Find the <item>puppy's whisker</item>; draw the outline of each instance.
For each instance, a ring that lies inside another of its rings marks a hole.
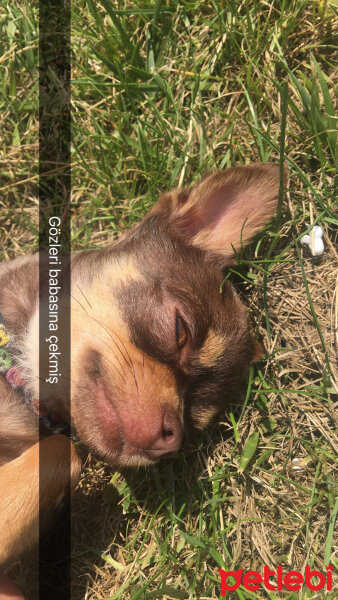
[[[133,368],[133,364],[132,360],[124,343],[121,339],[117,334],[113,332],[113,335],[116,335],[117,339],[119,340],[122,345],[122,346],[126,353],[129,360],[129,364],[127,360],[128,367]],[[107,329],[107,333],[109,334],[109,332]]]
[[[85,308],[81,303],[74,295],[70,294],[70,298],[79,304],[82,309],[84,313],[88,315],[88,311]],[[71,310],[74,312],[74,309]]]
[[[139,396],[140,396],[139,391],[139,389],[136,376],[135,371],[133,371],[133,376],[137,392],[137,400],[139,405],[140,405]]]
[[[84,293],[83,291],[77,283],[77,287],[86,301],[92,311],[93,308],[88,299]]]
[[[168,379],[169,375],[167,372],[166,374],[164,374],[161,378],[156,381],[157,385],[161,383],[167,379]]]
[[[115,333],[112,334],[107,328],[104,328],[105,330],[111,338],[114,343],[119,351],[122,357],[126,363],[130,370],[131,368],[132,370],[132,361],[125,347],[125,346],[117,334]],[[127,354],[128,360],[127,359],[114,338],[114,334],[116,336],[122,345]]]

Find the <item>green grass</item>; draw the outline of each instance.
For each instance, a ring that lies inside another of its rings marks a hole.
[[[301,570],[307,564],[322,571],[330,558],[338,565],[333,553],[334,543],[336,454],[333,407],[336,376],[333,359],[330,309],[334,306],[335,234],[337,207],[333,181],[336,171],[336,124],[334,100],[337,17],[336,3],[299,0],[263,2],[141,1],[78,0],[73,2],[72,29],[72,237],[74,250],[104,246],[107,241],[139,220],[157,199],[160,191],[193,183],[207,171],[248,163],[273,160],[287,165],[290,175],[289,191],[280,200],[276,221],[245,250],[232,270],[231,279],[238,280],[267,351],[266,359],[252,368],[245,404],[232,407],[212,433],[199,441],[199,452],[189,451],[150,471],[128,475],[114,474],[100,463],[87,466],[75,508],[73,580],[75,599],[219,598],[221,593],[218,568],[262,570],[263,564]],[[0,27],[3,41],[0,66],[1,151],[0,158],[0,253],[6,258],[25,252],[37,244],[37,15],[34,3],[0,0]],[[320,222],[325,231],[325,253],[321,262],[312,260],[298,242],[309,226]],[[249,592],[241,588],[229,598],[282,599],[283,593]],[[303,591],[303,598],[318,598],[317,593]],[[288,599],[300,598],[297,592],[289,593]]]
[[[0,257],[11,257],[20,250],[24,251],[36,244],[37,228],[37,212],[36,179],[38,171],[38,98],[37,53],[38,27],[36,10],[32,9],[29,3],[6,2],[0,1],[0,50],[1,54],[0,73],[0,129],[1,133],[0,152]]]

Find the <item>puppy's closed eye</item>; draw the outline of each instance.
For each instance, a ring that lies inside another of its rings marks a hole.
[[[187,342],[188,338],[187,330],[186,325],[181,317],[178,312],[177,310],[176,313],[176,339],[177,345],[179,350],[182,350],[185,346]]]

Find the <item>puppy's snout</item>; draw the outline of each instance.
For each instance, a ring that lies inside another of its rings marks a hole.
[[[125,427],[125,438],[131,445],[143,451],[152,460],[156,460],[165,455],[176,451],[180,448],[182,441],[182,424],[178,413],[171,407],[165,406],[161,411],[147,419],[140,419],[139,422],[132,427]]]

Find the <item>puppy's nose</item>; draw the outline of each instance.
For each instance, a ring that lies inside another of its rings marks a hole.
[[[168,408],[164,411],[162,428],[158,435],[147,450],[147,453],[153,460],[167,454],[177,451],[180,447],[182,442],[182,425],[178,415]]]
[[[177,451],[180,447],[182,440],[182,425],[177,411],[170,406],[166,405],[147,413],[135,411],[129,418],[124,420],[123,426],[125,439],[128,444],[136,449],[140,449],[152,460],[156,460],[165,455]]]

